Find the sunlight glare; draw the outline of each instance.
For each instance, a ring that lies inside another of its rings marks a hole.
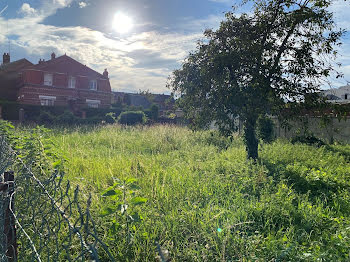
[[[122,13],[119,12],[115,14],[113,22],[113,27],[117,32],[122,33],[126,33],[131,30],[132,26],[133,28],[133,23],[131,18],[126,15]]]

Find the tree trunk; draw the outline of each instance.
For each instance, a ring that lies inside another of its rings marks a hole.
[[[257,139],[255,130],[256,124],[256,118],[248,118],[244,123],[244,137],[246,146],[247,154],[247,158],[250,159],[254,159],[254,160],[258,159],[258,139]]]

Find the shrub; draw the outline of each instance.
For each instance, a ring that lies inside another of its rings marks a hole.
[[[78,123],[78,118],[70,111],[66,110],[63,114],[58,117],[57,116],[56,122],[57,124],[64,125],[72,125]]]
[[[144,111],[147,117],[152,120],[156,121],[158,119],[159,115],[159,109],[157,105],[153,104],[150,109],[147,109]]]
[[[112,112],[116,113],[118,115],[120,113],[120,109],[116,109],[104,108],[85,108],[84,111],[86,112],[86,116],[87,118],[91,118],[98,117],[103,118],[105,117],[107,113]]]
[[[46,111],[41,111],[39,116],[38,119],[38,123],[41,125],[52,125],[55,121],[55,117],[50,113]]]
[[[8,120],[18,120],[19,118],[19,112],[20,106],[18,103],[9,101],[0,101],[0,106],[2,106],[2,115],[3,119]]]
[[[143,111],[128,111],[126,112],[121,113],[118,119],[119,124],[130,125],[142,124],[146,122],[146,117]]]
[[[297,143],[301,143],[309,145],[314,145],[318,147],[325,145],[325,143],[323,141],[311,134],[307,134],[307,135],[298,136],[294,137],[291,141],[293,144]]]
[[[265,116],[261,116],[258,118],[257,125],[257,133],[258,137],[264,141],[264,142],[268,143],[272,142],[272,141],[274,137],[274,125],[273,121],[269,118]]]
[[[110,112],[105,115],[105,119],[106,123],[110,124],[114,124],[116,121],[115,113],[111,112]]]

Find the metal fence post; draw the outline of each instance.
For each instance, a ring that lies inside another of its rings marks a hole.
[[[3,185],[1,185],[0,189],[3,193],[5,197],[4,198],[3,208],[4,206],[2,217],[3,215],[4,227],[4,241],[3,245],[6,251],[7,260],[12,262],[17,261],[17,242],[16,235],[15,220],[11,210],[14,211],[14,203],[13,194],[15,189],[14,186],[14,172],[4,172],[4,181]]]

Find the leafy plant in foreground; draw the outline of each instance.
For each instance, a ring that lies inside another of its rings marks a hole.
[[[148,199],[142,197],[136,196],[136,192],[141,188],[136,184],[137,180],[133,178],[123,180],[115,179],[116,181],[112,186],[107,189],[102,193],[102,197],[107,198],[111,201],[111,204],[105,207],[99,215],[103,217],[107,216],[114,215],[114,219],[112,221],[112,225],[109,231],[109,238],[112,240],[116,240],[120,237],[125,238],[126,243],[129,248],[133,241],[134,232],[138,229],[136,227],[137,223],[141,222],[143,218],[135,209],[136,206],[146,203]]]

